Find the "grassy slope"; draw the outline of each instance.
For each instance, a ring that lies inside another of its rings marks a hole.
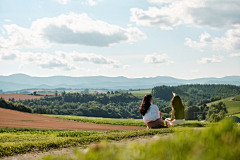
[[[129,91],[135,96],[142,97],[143,98],[146,94],[150,94],[151,93],[151,89],[145,89],[147,90],[133,91]]]
[[[240,101],[240,95],[238,95],[234,97],[233,100],[238,101]]]
[[[228,114],[233,114],[240,113],[240,101],[229,101],[234,97],[230,97],[220,100],[212,102],[207,104],[209,106],[212,104],[214,104],[222,101],[223,102],[225,103],[228,110]]]
[[[145,160],[149,159],[154,160],[196,160],[204,159],[208,160],[213,159],[239,159],[240,153],[240,130],[231,121],[225,121],[222,123],[215,124],[203,130],[182,130],[170,138],[166,139],[161,138],[150,141],[147,143],[140,142],[136,143],[131,143],[127,145],[115,145],[104,143],[105,142],[89,147],[89,151],[84,153],[82,152],[75,151],[75,157],[67,157],[67,155],[57,156],[48,156],[43,159],[46,160],[75,160],[79,159],[84,160],[123,160]]]
[[[86,131],[46,131],[37,130],[33,131],[14,131],[10,129],[10,132],[8,132],[8,128],[5,128],[6,131],[0,132],[0,157],[7,156],[35,151],[44,151],[48,150],[52,148],[59,148],[73,146],[81,146],[89,144],[93,142],[98,142],[104,140],[114,140],[118,141],[122,139],[127,139],[127,138],[143,136],[153,135],[165,133],[173,133],[174,128],[155,129],[154,130],[148,129],[139,130],[123,131],[115,130],[117,131],[108,131],[104,132],[90,131],[92,132]]]
[[[99,124],[104,124],[117,125],[134,126],[148,126],[142,121],[144,120],[138,119],[122,119],[110,118],[92,117],[79,116],[65,115],[51,115],[43,114],[46,116],[52,117],[65,119],[72,120],[80,122],[92,123]],[[196,128],[198,126],[203,126],[207,123],[203,123],[196,120],[188,120],[190,121],[186,121],[186,125],[194,126],[195,124]]]

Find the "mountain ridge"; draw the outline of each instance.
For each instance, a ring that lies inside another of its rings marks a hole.
[[[14,74],[7,76],[0,76],[0,87],[4,92],[9,91],[32,88],[44,88],[42,87],[52,88],[52,89],[61,87],[66,88],[96,88],[119,89],[138,89],[151,88],[155,86],[162,85],[174,86],[184,84],[221,84],[240,85],[240,76],[226,76],[221,78],[211,77],[204,78],[188,79],[182,79],[166,76],[160,76],[145,78],[147,77],[139,78],[129,78],[122,76],[115,77],[99,76],[74,77],[70,76],[60,76],[38,77],[30,76],[22,73]]]

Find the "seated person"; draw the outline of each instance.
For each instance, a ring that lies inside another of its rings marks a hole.
[[[172,110],[172,114],[171,118],[166,118],[165,120],[166,126],[173,126],[179,124],[183,124],[185,123],[185,119],[184,106],[181,99],[179,95],[176,95],[176,94],[172,92],[173,93],[173,97],[171,101]]]
[[[147,123],[147,128],[156,128],[163,127],[164,125],[163,119],[160,117],[161,113],[159,110],[159,108],[155,105],[151,104],[153,103],[152,96],[153,95],[149,94],[144,96],[142,103],[139,109],[140,114],[144,117],[143,118],[144,123]]]

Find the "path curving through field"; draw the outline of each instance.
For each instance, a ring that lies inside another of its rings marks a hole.
[[[34,128],[55,129],[61,129],[82,130],[125,130],[140,129],[144,129],[147,127],[127,126],[115,125],[95,124],[79,122],[62,119],[50,117],[34,114],[21,112],[13,110],[0,108],[0,127],[27,127]]]

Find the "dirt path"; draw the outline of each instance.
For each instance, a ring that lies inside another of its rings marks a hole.
[[[7,109],[0,108],[0,127],[27,127],[34,128],[55,129],[62,129],[83,130],[125,130],[140,129],[144,129],[147,127],[127,126],[115,125],[95,124],[79,122],[62,119],[50,117],[39,115],[28,113],[21,112]]]

